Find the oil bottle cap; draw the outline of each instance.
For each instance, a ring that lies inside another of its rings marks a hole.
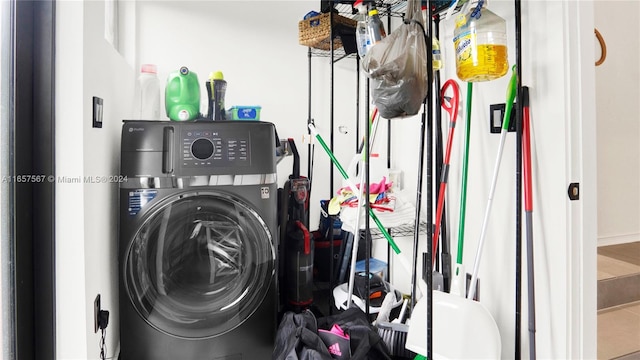
[[[211,72],[209,76],[209,79],[214,80],[224,80],[224,77],[222,72],[221,71],[217,71],[215,72]]]
[[[369,16],[373,16],[378,14],[378,13],[377,9],[371,9],[368,14]]]

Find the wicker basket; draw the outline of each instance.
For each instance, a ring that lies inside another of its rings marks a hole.
[[[330,39],[329,39],[331,31],[330,22],[331,13],[325,13],[300,21],[299,24],[299,44],[317,49],[328,50],[330,49]],[[333,16],[333,21],[334,31],[336,30],[336,26],[344,26],[355,29],[357,21],[334,13]],[[334,36],[334,49],[342,48],[342,42],[339,36]]]

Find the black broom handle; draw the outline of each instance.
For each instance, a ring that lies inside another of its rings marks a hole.
[[[521,23],[521,4],[520,0],[515,0],[515,27],[517,90],[516,105],[516,207],[516,290],[515,333],[515,360],[521,359],[521,318],[522,296],[521,290],[522,286],[522,276],[521,272],[522,268],[522,191],[522,117],[523,113],[522,108],[522,83],[521,79],[522,73]]]

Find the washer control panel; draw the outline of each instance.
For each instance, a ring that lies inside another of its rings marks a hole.
[[[182,148],[181,150],[182,166],[188,168],[195,168],[211,166],[224,167],[250,166],[250,147],[249,134],[236,131],[223,132],[208,130],[189,129],[182,131]]]

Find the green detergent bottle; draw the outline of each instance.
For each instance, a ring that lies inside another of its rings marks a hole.
[[[186,121],[196,119],[200,113],[200,86],[196,73],[189,70],[187,67],[183,66],[177,71],[170,73],[168,77],[165,89],[165,103],[166,113],[170,120],[177,121]]]

